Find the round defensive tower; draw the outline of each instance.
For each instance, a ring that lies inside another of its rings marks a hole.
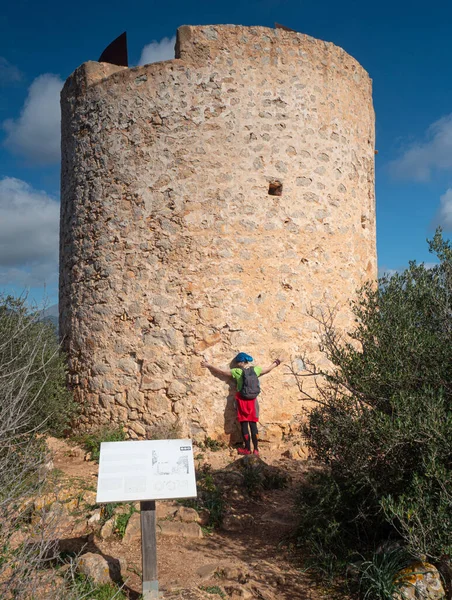
[[[293,32],[257,27],[224,26],[181,27],[177,34],[176,59],[129,69],[102,63],[86,62],[69,77],[62,92],[62,168],[60,278],[60,330],[69,359],[69,382],[83,408],[79,426],[89,429],[108,422],[125,424],[131,437],[142,437],[177,426],[183,435],[221,437],[235,432],[232,387],[200,367],[202,356],[225,369],[238,350],[250,353],[263,367],[279,355],[300,367],[303,353],[319,358],[317,325],[308,314],[310,307],[339,306],[338,323],[345,330],[353,324],[347,303],[361,283],[376,276],[374,173],[374,118],[370,79],[364,69],[340,47]],[[264,378],[261,405],[263,437],[271,441],[288,432],[300,414],[300,396],[294,378],[282,366]]]

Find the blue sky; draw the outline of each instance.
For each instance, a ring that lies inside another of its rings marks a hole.
[[[0,291],[18,293],[26,287],[39,302],[45,292],[51,305],[57,300],[58,208],[59,188],[59,129],[58,94],[63,81],[81,62],[97,59],[105,46],[124,30],[128,32],[130,64],[135,64],[170,58],[176,29],[183,24],[234,24],[272,26],[277,22],[299,31],[337,44],[359,60],[373,78],[377,141],[376,174],[378,255],[380,270],[402,269],[411,260],[433,262],[425,240],[433,235],[434,227],[441,224],[448,238],[452,231],[452,2],[386,1],[375,3],[351,0],[314,2],[287,0],[174,1],[163,5],[159,2],[91,2],[63,3],[43,0],[40,4],[17,0],[3,7],[0,17]]]

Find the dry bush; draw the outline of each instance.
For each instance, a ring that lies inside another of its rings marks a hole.
[[[64,386],[64,368],[53,326],[39,320],[40,314],[27,308],[25,298],[0,297],[0,598],[32,598],[34,588],[39,585],[37,581],[39,570],[55,557],[54,530],[57,526],[57,515],[42,515],[42,519],[31,521],[33,500],[43,493],[49,468],[49,457],[42,433],[50,428],[59,429],[68,420],[73,406]]]

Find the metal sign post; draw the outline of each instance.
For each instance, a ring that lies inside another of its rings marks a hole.
[[[143,600],[158,600],[159,596],[158,576],[157,565],[156,519],[155,501],[142,501],[140,504],[141,516],[142,567],[142,584]]]
[[[141,519],[142,569],[143,600],[158,600],[159,593],[157,566],[156,519],[155,500],[197,497],[192,441],[185,439],[178,440],[129,441],[125,442],[105,442],[101,443],[97,495],[96,499],[97,503],[140,501]]]

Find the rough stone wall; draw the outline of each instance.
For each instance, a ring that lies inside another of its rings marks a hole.
[[[344,329],[352,324],[346,304],[357,287],[376,274],[374,175],[374,119],[370,80],[364,69],[339,47],[301,34],[258,27],[224,26],[180,27],[174,60],[129,69],[91,62],[80,66],[67,81],[62,94],[62,182],[60,304],[60,326],[70,363],[70,381],[83,408],[80,426],[93,427],[106,422],[125,423],[132,438],[151,435],[155,427],[165,428],[178,424],[183,435],[221,437],[235,432],[232,387],[200,367],[201,355],[225,369],[237,351],[248,351],[263,367],[279,356],[299,362],[303,352],[318,358],[317,326],[307,314],[310,306],[340,305],[339,322]],[[301,411],[300,395],[292,378],[282,366],[262,379],[261,414],[263,437],[276,439],[289,430]],[[269,183],[277,181],[283,184],[282,196],[269,195]]]

